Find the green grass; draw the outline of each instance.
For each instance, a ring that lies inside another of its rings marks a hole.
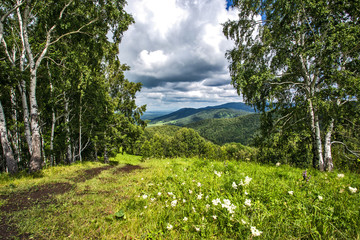
[[[119,155],[112,161],[114,167],[87,181],[76,183],[69,179],[77,174],[79,170],[102,166],[100,163],[88,163],[47,169],[37,178],[26,176],[10,178],[5,175],[0,175],[0,192],[7,193],[50,182],[68,182],[74,184],[73,189],[65,194],[56,196],[56,202],[45,206],[35,206],[12,214],[11,218],[16,222],[20,233],[30,233],[36,239],[198,239],[360,239],[360,217],[359,192],[353,193],[349,192],[349,186],[360,189],[360,179],[358,175],[347,173],[340,179],[337,172],[324,173],[308,169],[309,181],[304,181],[302,175],[304,170],[282,165],[278,167],[248,162],[215,162],[197,159],[151,159],[141,163],[139,156]],[[124,164],[139,165],[144,169],[129,173],[117,172]],[[251,226],[262,232],[258,237],[252,236]],[[253,179],[246,185],[240,185],[247,177]]]

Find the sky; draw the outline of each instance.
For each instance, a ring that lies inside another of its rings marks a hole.
[[[134,17],[135,22],[124,34],[120,47],[120,61],[130,66],[131,70],[125,73],[126,78],[134,82],[141,82],[143,85],[142,89],[137,95],[136,104],[141,105],[147,104],[147,111],[155,111],[164,110],[169,111],[187,107],[195,108],[218,105],[229,102],[241,102],[240,98],[231,84],[228,68],[229,63],[225,56],[226,51],[231,49],[234,45],[232,41],[226,39],[222,32],[221,24],[230,19],[236,19],[237,11],[229,8],[226,0],[129,0],[125,10]]]

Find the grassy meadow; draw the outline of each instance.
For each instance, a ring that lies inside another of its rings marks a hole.
[[[286,165],[272,166],[249,162],[223,161],[211,161],[204,159],[149,159],[142,162],[140,157],[119,154],[109,165],[96,162],[79,163],[69,166],[60,166],[46,169],[36,176],[24,174],[13,177],[5,174],[0,175],[0,197],[1,218],[6,219],[19,236],[24,233],[29,239],[360,239],[360,199],[359,195],[360,178],[357,174],[335,172],[325,173],[310,169],[304,173],[305,169],[292,168]],[[59,193],[54,188],[47,199],[36,198],[31,193],[41,192],[44,186],[53,186],[60,183],[68,188]],[[9,211],[12,200],[11,196],[26,196],[20,202],[23,206],[14,207]]]

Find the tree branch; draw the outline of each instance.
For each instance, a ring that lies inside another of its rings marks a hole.
[[[358,158],[360,158],[360,156],[358,155],[356,151],[352,150],[350,150],[347,146],[347,145],[342,142],[338,141],[334,141],[330,143],[332,144],[331,145],[335,143],[343,145],[347,151],[348,151],[352,154],[356,156]]]

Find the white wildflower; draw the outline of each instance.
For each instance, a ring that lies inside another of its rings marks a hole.
[[[251,200],[250,199],[246,199],[245,201],[245,205],[250,207],[251,205]]]
[[[150,199],[152,202],[156,200],[156,198],[152,198]]]
[[[197,195],[197,199],[199,200],[202,199],[203,194],[201,193]]]
[[[251,227],[251,232],[253,236],[260,236],[262,232],[258,230],[254,227]]]
[[[174,207],[177,205],[177,200],[175,200],[171,202],[171,206]]]
[[[146,199],[148,197],[145,193],[142,197],[144,199]]]
[[[185,201],[187,200],[183,199],[183,203],[187,202]]]
[[[208,194],[205,198],[207,200],[209,198]]]
[[[206,204],[206,209],[207,211],[210,207],[210,205],[208,204]]]
[[[248,192],[246,191],[243,193],[246,195],[248,195]]]
[[[339,178],[343,178],[344,176],[344,174],[337,174],[338,179]]]
[[[200,229],[200,228],[194,226],[196,231],[198,231],[199,233]]]
[[[192,209],[195,214],[196,212],[196,210],[193,206]]]
[[[174,194],[172,192],[168,192],[169,197],[170,196],[173,196]]]
[[[168,230],[172,230],[173,228],[173,226],[172,225],[168,223],[167,228]]]
[[[197,184],[198,187],[201,187],[201,183],[199,181]]]
[[[189,190],[189,194],[192,194],[192,190],[190,188]]]
[[[141,178],[141,180],[144,180],[144,178]]]
[[[185,221],[188,221],[188,219],[189,218],[185,217],[184,216],[183,221],[187,222]]]
[[[157,195],[160,196],[161,196],[161,192],[158,192]]]
[[[148,206],[144,206],[144,209],[148,208],[146,207]]]
[[[252,179],[253,178],[251,178],[247,176],[246,176],[244,181],[245,185],[248,185]]]
[[[232,184],[232,187],[235,189],[237,189],[237,185],[234,181]]]
[[[247,222],[245,220],[241,219],[242,224],[247,224]]]
[[[358,189],[356,188],[350,187],[349,185],[349,189],[351,193],[356,193]]]
[[[288,194],[293,195],[294,192],[292,191],[288,191]]]
[[[321,202],[323,199],[323,197],[319,195],[318,198]]]
[[[218,175],[216,176],[221,177],[222,173],[223,172],[217,172],[215,169],[214,171],[215,175]]]
[[[218,218],[216,217],[218,216],[214,215],[211,217],[215,220]]]
[[[278,162],[276,163],[276,167],[278,167],[282,164],[279,162]]]
[[[217,205],[221,203],[221,201],[218,197],[217,199],[212,200],[213,205],[217,206]]]
[[[231,215],[232,214],[233,214],[236,207],[235,205],[231,204],[230,200],[226,199],[223,200],[224,204],[223,202],[222,207],[227,209]]]
[[[184,167],[184,171],[187,171],[186,167],[185,169]]]
[[[182,185],[185,185],[185,182],[183,182]]]

